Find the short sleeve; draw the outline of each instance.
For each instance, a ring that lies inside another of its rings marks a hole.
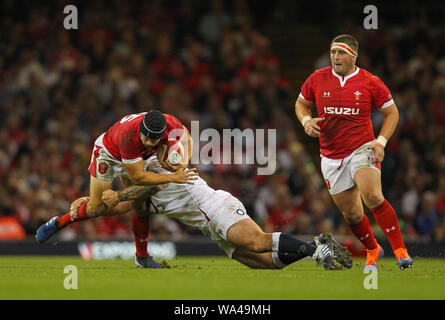
[[[130,164],[135,163],[143,159],[140,150],[140,142],[138,142],[138,136],[130,129],[126,134],[122,135],[119,141],[119,147],[122,160],[123,163]]]
[[[381,80],[380,78],[376,77],[375,76],[373,83],[372,89],[373,105],[374,106],[378,108],[385,108],[390,106],[395,103],[394,102],[391,94],[389,89],[387,87]]]
[[[312,74],[312,75],[308,77],[304,83],[301,88],[301,91],[299,97],[309,101],[315,102],[315,91],[313,85],[314,74]]]
[[[175,117],[171,115],[164,115],[166,116],[167,126],[166,135],[164,136],[167,141],[179,141],[182,136],[184,131],[182,123]]]

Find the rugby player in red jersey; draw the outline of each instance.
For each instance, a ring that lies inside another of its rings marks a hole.
[[[340,35],[333,39],[330,46],[330,55],[332,66],[315,71],[304,83],[295,105],[296,114],[308,136],[318,137],[320,142],[321,166],[323,177],[335,203],[344,216],[347,223],[354,235],[363,243],[367,250],[366,270],[376,270],[379,257],[383,254],[383,250],[374,237],[362,204],[362,200],[369,209],[391,244],[400,268],[404,269],[413,266],[413,261],[405,248],[396,214],[393,208],[383,196],[381,182],[381,163],[384,157],[384,148],[396,128],[399,117],[398,111],[389,90],[381,80],[367,71],[356,66],[358,51],[358,41],[351,35]],[[371,118],[371,113],[373,106],[384,115],[384,120],[378,138],[375,140]],[[311,108],[317,107],[318,117],[312,118]]]
[[[96,140],[89,169],[90,175],[90,193],[89,200],[82,203],[76,210],[72,210],[60,217],[55,217],[40,227],[36,233],[37,240],[42,243],[46,241],[58,231],[72,223],[99,216],[109,216],[120,214],[120,207],[108,208],[102,200],[102,193],[106,190],[111,189],[114,178],[120,176],[125,186],[133,185],[147,186],[165,184],[171,182],[192,184],[198,174],[193,169],[187,170],[185,165],[172,166],[166,163],[162,164],[175,173],[169,174],[161,174],[145,171],[144,166],[144,160],[154,153],[157,147],[164,144],[168,144],[170,139],[183,140],[189,141],[191,138],[186,128],[174,117],[156,110],[142,113],[127,115],[111,127]],[[140,210],[141,204],[133,201],[132,206],[136,213],[132,218],[132,223],[136,246],[136,263],[146,265],[150,263],[146,245],[148,241],[149,225],[148,216]]]
[[[306,242],[282,232],[264,233],[259,227],[249,216],[242,202],[231,194],[223,190],[216,190],[212,188],[202,179],[198,178],[193,185],[188,185],[171,183],[153,187],[132,185],[120,191],[106,190],[103,194],[103,200],[110,207],[127,205],[128,210],[132,211],[128,200],[147,200],[145,209],[148,213],[156,215],[163,214],[170,218],[176,219],[188,226],[202,231],[203,235],[208,236],[213,240],[217,241],[219,247],[230,257],[252,268],[273,269],[280,269],[306,257],[311,257],[328,271],[343,267],[352,268],[352,255],[329,234],[325,233],[315,237],[313,242]],[[159,157],[153,156],[145,161],[146,170],[158,173],[168,173],[159,162]],[[80,199],[72,205],[76,207],[88,199]]]

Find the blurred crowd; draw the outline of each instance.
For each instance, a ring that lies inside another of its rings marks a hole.
[[[65,214],[74,200],[89,193],[89,164],[94,140],[110,126],[127,114],[142,112],[155,108],[175,116],[190,130],[191,121],[199,121],[200,129],[277,129],[277,169],[274,175],[257,175],[258,165],[198,164],[200,174],[212,188],[229,191],[243,202],[250,216],[267,232],[280,231],[296,234],[316,234],[327,231],[342,235],[350,234],[340,213],[334,206],[322,179],[316,154],[311,154],[292,105],[299,93],[290,91],[290,79],[284,79],[279,57],[246,0],[229,1],[212,0],[207,3],[185,0],[171,2],[157,1],[142,3],[132,1],[92,2],[79,17],[79,30],[63,29],[63,5],[55,9],[39,3],[39,8],[29,8],[26,17],[19,19],[8,11],[14,11],[14,1],[2,3],[0,73],[0,231],[4,238],[24,238],[53,216]],[[383,170],[384,193],[399,214],[403,232],[410,240],[445,241],[445,104],[445,28],[431,31],[420,18],[411,22],[406,30],[394,28],[368,35],[348,25],[342,31],[357,35],[360,44],[358,65],[380,76],[391,90],[401,115],[398,129],[388,145]],[[91,219],[71,226],[60,233],[59,239],[66,240],[86,238],[125,239],[132,237],[129,216]],[[184,239],[198,232],[162,216],[153,216],[152,221],[152,237],[160,239]],[[372,117],[377,131],[383,118],[377,113]],[[324,55],[317,60],[317,68],[330,63]],[[255,146],[245,141],[245,150]],[[121,187],[117,180],[114,188]]]

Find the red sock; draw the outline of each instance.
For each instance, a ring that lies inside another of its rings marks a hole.
[[[377,248],[378,245],[370,227],[369,220],[366,214],[365,213],[362,219],[359,223],[355,224],[351,224],[347,222],[348,225],[352,232],[363,244],[366,248],[366,249],[371,250]]]
[[[382,203],[375,208],[371,208],[370,211],[374,214],[374,218],[381,228],[385,234],[394,250],[405,247],[400,229],[397,216],[393,208],[386,199]]]
[[[133,211],[132,216],[132,228],[134,236],[135,243],[136,249],[136,255],[140,258],[148,257],[148,249],[149,231],[150,223],[149,216],[143,217],[138,217]]]
[[[86,203],[81,204],[78,209],[77,212],[77,217],[75,217],[71,216],[71,211],[70,211],[64,215],[56,219],[58,221],[59,227],[65,227],[70,224],[76,222],[90,218],[87,215],[86,211],[87,203],[89,202],[84,202]]]

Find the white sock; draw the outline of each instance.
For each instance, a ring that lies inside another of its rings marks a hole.
[[[272,252],[271,255],[274,263],[277,268],[282,269],[288,265],[284,263],[280,260],[277,252]]]
[[[272,233],[272,252],[278,252],[279,250],[279,241],[281,233],[282,232],[276,232]]]

